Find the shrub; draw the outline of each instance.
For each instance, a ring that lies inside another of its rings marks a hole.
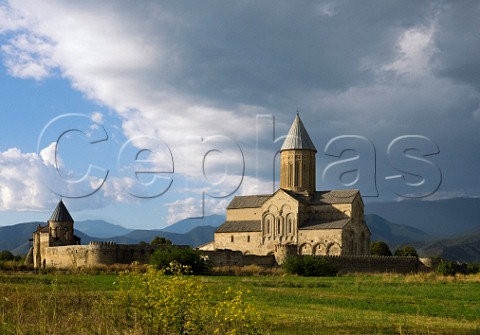
[[[15,260],[15,257],[10,251],[6,250],[2,250],[4,251],[0,251],[0,261],[11,261]]]
[[[467,270],[468,274],[475,274],[480,273],[480,264],[471,264],[471,263],[467,265]]]
[[[206,292],[203,284],[194,277],[188,278],[182,275],[188,268],[177,263],[173,263],[168,272],[176,274],[172,276],[165,276],[166,270],[158,270],[150,266],[144,274],[127,274],[122,276],[119,282],[120,290],[117,298],[125,309],[125,315],[128,325],[133,328],[140,327],[144,333],[160,334],[171,333],[175,334],[200,333],[202,329],[202,322],[206,305]]]
[[[445,276],[453,276],[456,274],[457,270],[456,264],[453,262],[445,260],[442,259],[436,269],[436,273]]]
[[[265,333],[263,316],[258,312],[252,304],[244,300],[243,296],[244,292],[240,291],[235,292],[233,289],[229,288],[222,294],[223,298],[220,302],[215,305],[214,312],[214,327],[213,334],[242,334],[255,335]]]
[[[326,261],[324,258],[311,256],[300,256],[297,255],[293,256],[288,256],[285,261],[283,265],[288,274],[295,274],[303,276],[334,276],[338,273],[338,269]]]
[[[150,259],[150,263],[159,269],[164,269],[168,271],[171,263],[175,261],[182,265],[187,266],[190,268],[192,274],[201,274],[205,273],[208,269],[208,262],[202,255],[199,251],[194,250],[188,247],[171,246],[167,245],[155,251],[152,255]]]
[[[131,333],[154,334],[233,334],[263,334],[263,316],[248,302],[243,297],[243,291],[234,292],[230,289],[215,297],[199,277],[184,275],[189,273],[189,268],[173,261],[168,268],[159,270],[152,266],[148,266],[144,274],[134,272],[122,274],[119,278],[119,288],[116,298],[117,303],[124,310],[127,321],[126,327],[134,331]],[[172,274],[167,276],[167,272]]]
[[[385,242],[381,241],[376,241],[372,243],[371,248],[371,255],[382,256],[392,256],[392,252],[390,251],[389,247]]]

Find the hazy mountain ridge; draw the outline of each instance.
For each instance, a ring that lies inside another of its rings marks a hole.
[[[221,215],[213,214],[215,215],[206,216],[202,218],[190,218],[181,220],[173,224],[161,229],[163,232],[180,233],[180,234],[187,233],[193,229],[200,226],[208,226],[217,227],[221,225],[225,220],[225,216]]]
[[[393,223],[378,215],[374,214],[365,214],[365,220],[372,234],[371,239],[373,241],[383,241],[387,243],[392,250],[392,252],[399,246],[406,243],[421,241],[421,242],[434,240],[432,236],[421,230],[407,225]]]
[[[453,198],[433,201],[417,200],[406,200],[397,202],[369,203],[365,205],[365,212],[375,214],[391,222],[399,222],[424,231],[436,237],[427,240],[413,239],[408,243],[415,247],[422,256],[440,256],[447,259],[468,262],[480,263],[480,217],[476,214],[480,204],[480,198]]]
[[[429,243],[426,243],[419,248],[422,254],[427,255],[438,255],[446,259],[467,262],[480,263],[480,229],[474,229],[464,233],[447,238],[433,241]]]
[[[106,221],[102,220],[85,220],[83,221],[75,222],[75,229],[82,232],[87,235],[91,237],[98,238],[107,238],[113,236],[121,236],[127,234],[133,230],[133,229],[126,228],[120,225],[110,223]]]
[[[404,224],[424,231],[439,238],[449,238],[454,235],[462,234],[480,228],[480,218],[477,214],[477,211],[480,206],[480,198],[453,198],[433,201],[419,200],[405,200],[394,202],[369,202],[365,204],[365,214],[377,214],[389,221]]]
[[[36,221],[32,222],[21,223],[9,226],[0,227],[0,250],[8,250],[15,254],[27,254],[29,247],[29,241],[32,237],[33,232],[37,229],[38,225],[42,225],[45,223]]]

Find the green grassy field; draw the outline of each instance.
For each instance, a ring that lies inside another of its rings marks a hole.
[[[207,278],[213,282],[218,280],[220,285],[225,285],[228,280],[231,285],[243,285],[249,288],[257,298],[256,303],[261,310],[268,311],[277,322],[273,329],[275,334],[480,334],[480,282],[472,279],[458,278],[454,280],[434,277],[378,275],[372,276],[338,277],[328,278],[270,277],[244,278]]]
[[[249,291],[248,298],[258,310],[266,315],[266,328],[273,334],[472,334],[480,334],[480,275],[449,277],[425,275],[368,275],[316,278],[281,276],[254,276],[244,277],[222,276],[205,276],[200,279],[213,291],[219,293],[230,287]],[[0,334],[135,334],[124,330],[121,320],[123,311],[113,304],[119,278],[115,275],[61,274],[48,274],[42,275],[18,274],[0,274]]]

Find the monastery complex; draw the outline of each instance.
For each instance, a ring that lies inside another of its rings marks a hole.
[[[369,255],[371,234],[364,220],[364,205],[359,190],[340,190],[316,191],[316,166],[315,157],[317,151],[300,118],[298,113],[280,150],[280,189],[273,194],[263,195],[235,196],[227,207],[226,220],[215,232],[214,241],[201,247],[200,250],[225,250],[240,251],[245,255],[275,255],[279,264],[287,254],[340,256],[351,255]]]
[[[355,257],[370,254],[370,242],[371,234],[364,220],[364,205],[359,190],[340,190],[316,191],[316,149],[300,118],[298,113],[280,150],[280,188],[274,194],[241,196],[235,196],[226,209],[226,221],[214,232],[214,241],[198,248],[207,252],[211,260],[217,259],[217,263],[224,264],[220,259],[227,257],[225,262],[232,262],[231,255],[235,254],[238,259],[233,264],[249,262],[249,259],[257,257],[253,262],[272,262],[280,265],[288,254],[327,256],[340,256]],[[65,268],[115,264],[119,263],[128,264],[135,262],[148,263],[150,256],[156,248],[148,245],[129,245],[110,242],[92,242],[87,245],[80,245],[80,238],[74,234],[74,221],[61,200],[46,225],[37,227],[32,239],[33,244],[27,256],[36,268],[56,267]],[[268,257],[261,260],[262,255]]]

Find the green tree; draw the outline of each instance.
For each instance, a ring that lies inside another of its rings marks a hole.
[[[376,241],[372,243],[371,248],[371,255],[380,256],[392,256],[392,252],[391,252],[389,247],[385,242],[381,241]]]
[[[445,260],[442,259],[436,269],[436,273],[445,276],[453,276],[456,274],[457,270],[457,268],[454,262],[449,261]]]
[[[4,251],[0,251],[0,261],[11,261],[15,260],[15,257],[10,251],[6,250],[2,250]]]
[[[168,269],[171,263],[175,261],[184,266],[188,266],[191,270],[193,274],[202,274],[206,272],[208,268],[208,261],[204,258],[200,252],[189,247],[182,247],[171,245],[167,245],[161,248],[160,248],[153,253],[150,259],[150,263],[158,269]]]
[[[396,256],[411,256],[418,257],[418,254],[415,248],[411,246],[406,245],[406,246],[398,248],[396,250],[394,254]]]
[[[153,246],[157,246],[172,245],[173,243],[168,239],[164,237],[160,236],[157,236],[149,243]]]

